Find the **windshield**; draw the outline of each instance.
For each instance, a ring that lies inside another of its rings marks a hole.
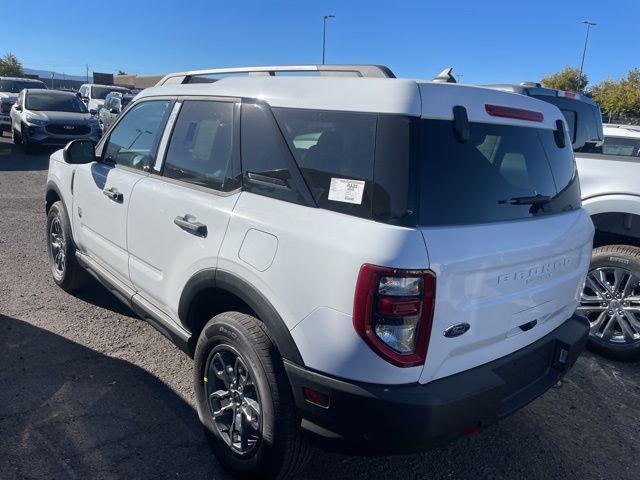
[[[17,80],[0,80],[0,92],[18,93],[22,90],[26,88],[41,89],[45,89],[47,88],[45,84],[41,82],[37,81]]]
[[[26,95],[25,104],[26,109],[34,111],[53,111],[79,113],[88,113],[84,103],[74,94],[67,95],[54,94],[46,92],[30,92]]]
[[[603,138],[602,120],[600,111],[598,107],[584,101],[563,97],[558,97],[547,95],[531,95],[536,98],[552,104],[559,108],[563,114],[568,124],[574,151],[583,151],[590,148],[593,142],[601,142]]]
[[[452,122],[439,120],[420,120],[420,161],[419,224],[427,225],[471,224],[522,219],[542,214],[556,213],[580,207],[580,192],[570,147],[559,148],[555,141],[553,131],[547,129],[478,123],[470,123],[470,139],[463,143],[456,140]],[[546,198],[546,203],[535,204],[531,197]]]
[[[128,89],[120,87],[104,86],[92,86],[91,97],[94,99],[105,99],[109,93],[113,92],[130,93]]]

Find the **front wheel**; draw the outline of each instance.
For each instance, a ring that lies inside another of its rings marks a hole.
[[[614,359],[623,360],[640,360],[640,248],[621,245],[612,245],[597,248],[593,250],[591,262],[577,313],[587,317],[591,326],[588,346],[591,350]]]
[[[54,282],[63,289],[70,292],[80,287],[85,283],[86,277],[86,273],[77,261],[75,256],[76,250],[71,231],[69,219],[64,205],[61,201],[57,201],[50,208],[47,217],[47,242],[49,262]]]
[[[33,148],[34,146],[29,137],[28,128],[24,125],[22,125],[20,137],[21,142],[21,146],[24,152],[28,154],[33,152]]]
[[[237,312],[228,312],[216,316],[207,323],[199,337],[194,358],[194,380],[198,414],[204,426],[206,435],[216,456],[232,473],[243,478],[258,479],[285,479],[297,472],[305,464],[310,449],[301,438],[294,401],[282,359],[264,327],[255,317]]]

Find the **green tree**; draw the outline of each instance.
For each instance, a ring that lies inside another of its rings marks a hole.
[[[544,87],[575,92],[583,92],[588,83],[588,77],[583,73],[580,83],[577,81],[580,74],[579,69],[568,66],[566,66],[560,71],[547,76],[542,77],[541,82]]]
[[[0,75],[3,76],[21,77],[24,76],[24,73],[22,65],[15,55],[10,52],[0,59]]]
[[[608,79],[604,80],[592,88],[592,96],[598,103],[605,117],[613,117],[640,118],[640,68],[634,68],[629,71],[626,76],[618,80]]]

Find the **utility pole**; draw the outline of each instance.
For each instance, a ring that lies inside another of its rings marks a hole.
[[[579,75],[578,80],[578,89],[579,93],[582,89],[581,87],[582,81],[582,76],[584,63],[587,47],[589,35],[590,27],[592,26],[596,26],[597,24],[588,20],[583,20],[582,23],[587,25],[585,41],[582,56]]]
[[[327,19],[335,18],[335,15],[324,15],[323,20],[323,36],[322,57],[322,64],[325,64],[325,59],[326,39],[326,27]]]

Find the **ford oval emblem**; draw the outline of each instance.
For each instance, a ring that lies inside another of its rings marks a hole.
[[[444,331],[444,336],[448,338],[452,338],[460,336],[467,332],[471,327],[468,323],[458,323],[448,327]]]

